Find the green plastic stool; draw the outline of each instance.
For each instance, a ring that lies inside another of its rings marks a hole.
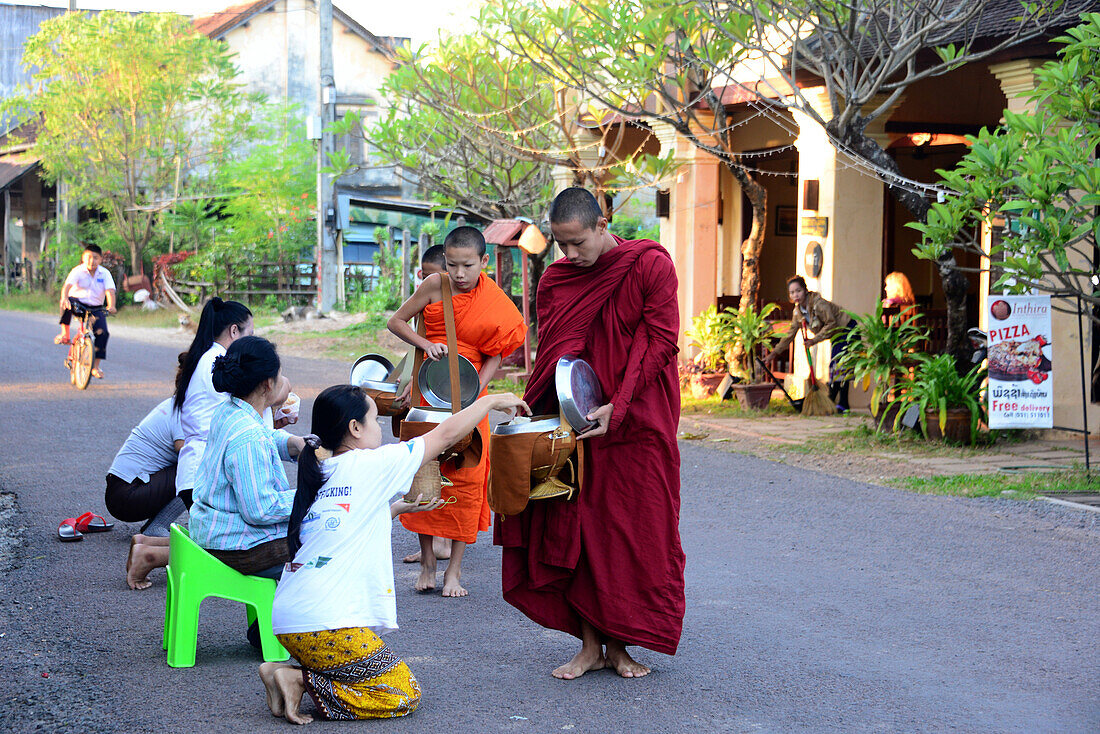
[[[167,664],[172,667],[194,667],[196,655],[199,608],[203,600],[211,596],[237,601],[246,605],[248,625],[258,620],[264,661],[282,662],[291,657],[272,631],[271,613],[276,582],[272,579],[241,574],[227,566],[191,540],[187,529],[172,523],[170,530],[170,561],[167,571],[167,588],[162,646],[167,652]]]

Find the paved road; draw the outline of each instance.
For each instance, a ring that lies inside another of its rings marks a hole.
[[[551,679],[548,670],[573,652],[570,638],[538,628],[500,600],[499,554],[486,537],[468,552],[467,599],[450,600],[413,593],[414,568],[397,564],[401,628],[388,641],[410,664],[426,692],[421,709],[408,719],[385,723],[386,731],[517,732],[756,732],[839,731],[1094,732],[1100,730],[1096,641],[1100,636],[1100,530],[1093,515],[1040,504],[918,496],[684,444],[682,531],[687,558],[688,611],[680,653],[673,657],[638,651],[656,672],[644,680],[625,681],[603,671],[569,683]],[[0,538],[15,531],[14,567],[0,574],[0,721],[4,731],[286,731],[287,725],[267,714],[240,606],[213,599],[203,605],[196,668],[168,669],[160,648],[164,587],[162,572],[149,592],[130,592],[122,579],[130,524],[71,545],[53,539],[58,520],[91,509],[102,511],[102,476],[130,427],[169,391],[175,350],[116,339],[111,344],[108,377],[80,393],[69,387],[47,318],[4,312],[0,330]],[[347,374],[339,363],[288,358],[286,369],[304,400],[303,417],[317,391]],[[397,529],[394,557],[412,550],[412,537]],[[374,726],[318,723],[312,728],[343,731]]]

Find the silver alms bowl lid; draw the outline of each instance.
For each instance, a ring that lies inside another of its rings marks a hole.
[[[588,420],[586,416],[592,411],[604,404],[603,393],[595,372],[588,363],[577,357],[566,356],[559,359],[556,366],[555,380],[557,394],[562,413],[575,431],[581,433],[595,426],[597,422]]]

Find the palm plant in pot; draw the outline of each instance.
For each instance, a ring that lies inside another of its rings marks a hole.
[[[922,354],[916,357],[917,365],[913,376],[902,381],[898,387],[898,396],[890,403],[898,406],[895,429],[908,409],[914,405],[918,410],[921,429],[926,438],[937,439],[947,438],[963,443],[974,443],[980,425],[985,419],[985,402],[981,393],[986,369],[979,364],[963,375],[957,371],[954,356],[945,354],[933,356]]]
[[[733,389],[742,407],[749,409],[762,409],[768,406],[774,385],[764,381],[756,359],[762,349],[767,349],[776,338],[774,327],[767,317],[779,307],[775,303],[768,303],[758,311],[750,303],[739,311],[729,308],[723,314],[728,332],[727,360],[730,365],[730,373],[741,378],[742,382],[733,385]]]
[[[726,364],[725,357],[729,339],[729,331],[724,314],[718,312],[716,306],[712,305],[693,318],[691,326],[684,332],[689,344],[700,350],[685,371],[688,383],[693,396],[697,399],[703,399],[713,393],[726,374]]]
[[[897,318],[888,320],[884,318],[883,305],[881,300],[872,314],[850,314],[857,324],[848,332],[846,348],[838,362],[838,369],[849,375],[867,391],[873,385],[870,406],[871,411],[881,429],[892,429],[899,405],[887,406],[896,395],[896,387],[915,363],[915,355],[927,342],[928,330],[918,323],[920,315],[904,319]]]

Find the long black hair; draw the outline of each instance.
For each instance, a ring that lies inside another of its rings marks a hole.
[[[328,387],[320,393],[314,401],[311,420],[311,429],[320,441],[314,442],[308,440],[305,448],[298,457],[298,471],[297,488],[289,521],[287,540],[290,556],[294,556],[301,547],[300,530],[303,519],[316,499],[317,491],[325,484],[316,452],[318,446],[333,453],[341,444],[347,434],[350,421],[365,422],[369,411],[366,394],[360,387],[346,384]]]
[[[218,297],[214,297],[203,307],[195,336],[187,352],[181,354],[180,361],[181,369],[177,372],[174,405],[177,410],[182,409],[186,396],[187,388],[201,357],[221,334],[232,325],[237,325],[240,329],[252,316],[252,312],[244,304],[234,301],[224,301]]]
[[[255,336],[248,336],[236,340],[229,347],[226,354],[215,359],[212,374],[212,383],[215,390],[228,393],[236,398],[243,398],[249,395],[265,380],[278,376],[281,366],[281,362],[273,344],[264,338]]]

